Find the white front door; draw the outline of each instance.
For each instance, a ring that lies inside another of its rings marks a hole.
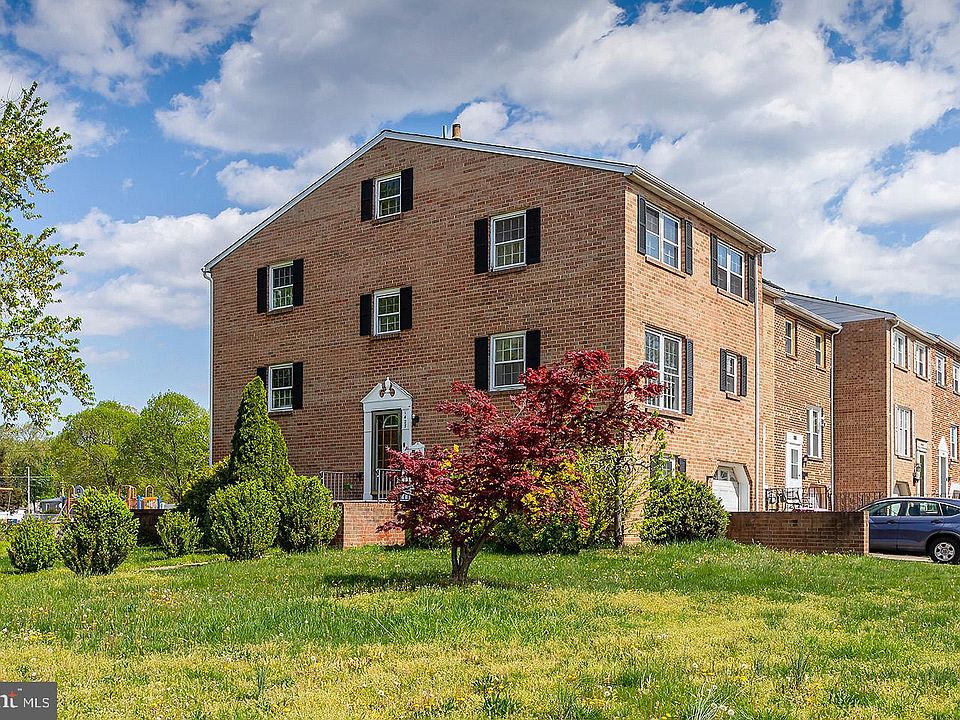
[[[740,490],[738,482],[733,472],[730,468],[721,467],[716,470],[713,481],[713,491],[720,501],[725,510],[729,512],[734,512],[740,510]]]
[[[802,490],[802,445],[803,439],[801,435],[794,433],[787,433],[786,452],[785,463],[786,461],[786,474],[785,483],[787,489],[799,491]]]

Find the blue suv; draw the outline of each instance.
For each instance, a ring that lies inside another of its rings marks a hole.
[[[869,515],[869,542],[871,552],[926,553],[935,563],[957,563],[960,559],[960,500],[923,497],[893,497],[877,501],[862,509]]]

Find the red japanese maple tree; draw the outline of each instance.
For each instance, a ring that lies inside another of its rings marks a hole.
[[[527,370],[521,378],[522,389],[512,398],[512,411],[501,413],[488,394],[459,381],[453,384],[453,393],[463,399],[438,403],[438,411],[454,417],[447,427],[461,443],[450,447],[434,447],[425,454],[394,453],[393,459],[402,476],[391,495],[397,517],[383,528],[402,529],[421,539],[448,540],[451,545],[451,581],[464,583],[470,565],[496,528],[509,514],[548,513],[562,504],[585,516],[578,474],[572,470],[577,453],[622,444],[665,427],[667,423],[647,410],[646,400],[661,393],[664,387],[655,383],[657,372],[651,367],[612,369],[608,354],[600,349],[567,353],[558,364]]]

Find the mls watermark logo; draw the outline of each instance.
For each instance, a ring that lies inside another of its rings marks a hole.
[[[20,683],[0,682],[0,719],[4,720],[8,718],[20,720],[55,720],[57,713],[57,687],[55,682],[26,682]]]

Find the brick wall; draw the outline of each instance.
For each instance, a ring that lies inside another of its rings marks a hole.
[[[841,553],[866,554],[869,550],[869,528],[866,513],[850,512],[738,512],[731,515],[726,537],[743,544],[758,544],[775,549],[814,553]]]
[[[949,348],[938,348],[937,351],[944,356],[946,361],[945,378],[945,386],[941,387],[935,381],[931,382],[932,404],[931,481],[928,494],[940,494],[940,486],[937,461],[942,447],[946,454],[948,465],[948,476],[947,495],[949,496],[960,479],[960,465],[951,457],[950,440],[950,426],[960,426],[960,396],[953,391],[953,368],[960,364],[957,355]],[[935,363],[932,367],[935,372]]]
[[[397,530],[381,533],[376,530],[394,517],[391,503],[379,502],[344,501],[339,503],[343,511],[339,529],[331,544],[334,547],[344,549],[369,545],[398,546],[404,544],[404,532]]]

